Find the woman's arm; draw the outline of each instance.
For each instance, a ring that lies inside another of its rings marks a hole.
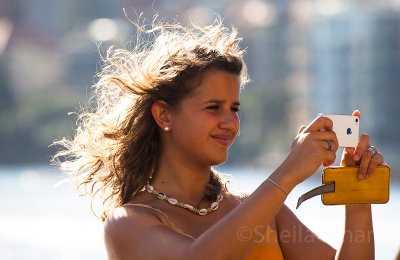
[[[285,205],[284,205],[276,217],[278,233],[278,237],[284,258],[288,260],[299,260],[306,259],[313,260],[334,259],[336,252],[334,248],[324,241],[322,240],[298,219],[292,211]]]
[[[346,205],[346,210],[345,229],[343,241],[340,249],[336,258],[337,259],[366,259],[364,260],[375,259],[373,226],[372,221],[371,205]]]

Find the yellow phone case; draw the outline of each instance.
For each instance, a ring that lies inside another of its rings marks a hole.
[[[388,202],[389,198],[390,174],[390,166],[378,166],[368,178],[360,180],[357,176],[358,171],[358,167],[329,167],[325,168],[322,177],[322,183],[325,184],[335,182],[335,190],[334,192],[322,194],[321,198],[324,205],[359,204],[383,204]]]

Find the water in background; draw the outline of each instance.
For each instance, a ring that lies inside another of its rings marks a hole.
[[[106,259],[103,242],[102,223],[94,217],[89,208],[89,199],[77,198],[70,184],[65,184],[55,188],[55,184],[62,180],[62,176],[49,167],[32,166],[21,167],[0,168],[0,259],[6,260],[17,259],[43,260],[48,259],[94,259],[98,260]],[[344,225],[344,208],[340,206],[323,206],[319,198],[314,198],[306,202],[297,210],[295,208],[298,196],[318,185],[319,183],[312,181],[308,181],[299,185],[288,197],[286,203],[306,225],[321,237],[337,248],[343,235]],[[400,227],[399,223],[400,215],[400,187],[391,185],[391,198],[388,204],[373,206],[376,253],[376,259],[394,259],[400,247]],[[256,169],[228,169],[234,186],[239,190],[246,191],[252,191],[265,179],[268,172]]]

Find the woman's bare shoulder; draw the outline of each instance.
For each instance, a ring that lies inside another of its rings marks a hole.
[[[140,212],[140,209],[130,208],[124,207],[126,206],[122,206],[115,209],[109,214],[105,220],[104,225],[104,232],[106,240],[110,238],[114,240],[117,239],[123,239],[129,235],[131,239],[135,237],[134,233],[131,232],[131,230],[135,230],[141,226],[142,222],[146,222],[146,220],[150,218],[145,218],[143,212]]]
[[[174,256],[179,259],[177,251],[173,252],[170,250],[186,243],[188,244],[192,241],[186,236],[180,235],[169,228],[163,221],[162,212],[147,205],[141,204],[127,204],[117,208],[106,218],[104,225],[104,239],[109,260],[110,259],[129,259],[133,257],[151,259],[159,259],[162,255],[167,254]],[[149,243],[158,250],[148,250]]]
[[[160,213],[151,207],[143,204],[126,204],[115,209],[108,215],[104,223],[105,234],[114,235],[124,235],[126,232],[130,236],[134,235],[133,230],[137,231],[144,227],[145,228],[153,225],[162,224],[159,215]]]

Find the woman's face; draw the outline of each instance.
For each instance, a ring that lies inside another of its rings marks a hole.
[[[239,100],[240,84],[240,80],[237,75],[219,70],[211,70],[204,73],[201,83],[188,98],[184,99],[176,110],[172,111],[170,139],[175,155],[180,157],[185,160],[194,161],[201,165],[216,165],[226,161],[228,154],[228,149],[236,137],[239,130],[240,124],[238,113],[240,106]]]

